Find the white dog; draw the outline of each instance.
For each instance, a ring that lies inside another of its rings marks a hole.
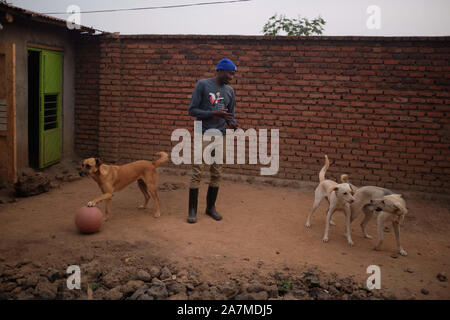
[[[372,238],[366,231],[365,227],[371,218],[373,214],[373,210],[367,206],[371,203],[370,202],[376,199],[379,199],[385,196],[395,194],[391,190],[375,186],[365,186],[357,189],[354,195],[355,201],[350,205],[351,211],[351,217],[350,221],[352,222],[362,213],[366,214],[364,218],[360,225],[365,238],[370,239]]]
[[[374,209],[377,213],[378,211],[377,224],[378,240],[374,250],[380,250],[381,245],[383,241],[383,226],[386,221],[390,221],[392,222],[396,240],[398,252],[403,256],[407,256],[407,253],[402,247],[400,243],[400,223],[403,222],[404,218],[407,213],[406,203],[400,194],[393,194],[385,196],[380,199],[371,200],[369,205],[367,205],[367,211],[373,212]]]
[[[325,174],[329,166],[329,161],[327,156],[325,154],[325,166],[320,170],[319,177],[319,184],[315,190],[315,198],[312,210],[307,217],[306,227],[309,228],[311,225],[311,217],[324,198],[328,200],[329,206],[327,213],[325,231],[323,239],[323,242],[328,242],[329,225],[334,224],[331,220],[332,216],[336,210],[344,210],[346,217],[346,235],[348,243],[352,246],[354,245],[351,237],[350,226],[351,212],[350,205],[354,200],[353,195],[354,191],[349,183],[343,183],[339,184],[331,180],[325,179]]]

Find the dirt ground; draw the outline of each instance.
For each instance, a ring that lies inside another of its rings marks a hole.
[[[198,222],[193,225],[186,223],[189,176],[165,172],[160,173],[161,218],[153,218],[154,206],[150,205],[148,210],[138,210],[143,198],[136,183],[113,197],[111,219],[103,225],[100,232],[92,235],[80,235],[75,228],[74,217],[76,210],[101,193],[93,179],[85,178],[71,182],[34,197],[21,198],[16,202],[0,204],[0,264],[30,261],[36,265],[77,264],[86,257],[120,259],[132,264],[154,261],[155,257],[176,264],[178,268],[192,267],[200,271],[203,278],[209,280],[227,279],[254,273],[270,274],[277,270],[289,270],[293,272],[315,265],[324,272],[345,276],[351,276],[364,283],[369,275],[365,272],[369,265],[381,266],[381,284],[383,289],[402,299],[450,299],[449,281],[439,281],[437,274],[450,275],[450,243],[449,239],[450,221],[449,202],[405,193],[409,212],[401,229],[401,238],[404,249],[409,253],[406,257],[396,255],[395,240],[392,230],[385,233],[385,240],[381,251],[372,250],[376,241],[375,219],[369,223],[369,233],[375,237],[371,240],[364,239],[359,226],[361,217],[352,224],[352,236],[355,243],[354,248],[348,245],[344,236],[344,213],[336,213],[333,219],[338,225],[330,228],[330,243],[323,243],[326,203],[322,203],[313,217],[311,229],[305,228],[305,221],[313,202],[313,185],[291,187],[272,185],[251,180],[229,178],[222,182],[216,206],[224,219],[218,223],[204,214],[207,184],[202,184],[199,197]],[[100,210],[104,210],[104,204],[99,204]],[[425,289],[429,294],[421,293]]]

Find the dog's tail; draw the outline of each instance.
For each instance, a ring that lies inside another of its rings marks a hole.
[[[325,164],[321,170],[320,169],[319,177],[319,181],[321,182],[325,180],[325,174],[327,170],[329,167],[329,161],[327,155],[325,155]]]
[[[159,152],[155,154],[160,156],[159,160],[153,161],[153,165],[154,163],[155,167],[157,167],[163,163],[168,160],[168,154],[165,152]]]

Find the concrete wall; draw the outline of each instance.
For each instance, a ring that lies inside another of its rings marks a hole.
[[[74,45],[68,30],[47,25],[27,22],[23,22],[16,19],[13,23],[4,24],[4,28],[0,32],[0,42],[12,42],[16,44],[16,107],[17,129],[17,158],[18,172],[29,166],[28,149],[28,74],[27,51],[30,44],[38,44],[63,48],[63,79],[62,116],[62,124],[63,158],[73,156],[74,151],[74,116],[75,94],[75,82]]]

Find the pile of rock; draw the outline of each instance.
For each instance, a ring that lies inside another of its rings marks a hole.
[[[127,265],[123,265],[107,270],[94,259],[80,264],[82,272],[82,282],[80,290],[68,290],[67,285],[67,275],[64,266],[43,267],[29,261],[24,261],[14,264],[2,263],[0,267],[0,299],[56,299],[71,300],[75,299],[124,300],[256,300],[278,299],[293,300],[299,299],[306,300],[391,299],[396,299],[392,296],[387,296],[381,291],[372,292],[350,278],[341,279],[334,275],[328,275],[313,269],[306,271],[299,275],[294,275],[275,272],[269,276],[231,278],[226,281],[208,282],[200,281],[198,272],[191,268],[179,270],[173,265],[156,265],[143,268]]]
[[[18,177],[18,181],[14,185],[14,195],[17,197],[27,197],[36,195],[50,191],[50,176],[41,172],[35,172],[31,171],[25,171]]]

